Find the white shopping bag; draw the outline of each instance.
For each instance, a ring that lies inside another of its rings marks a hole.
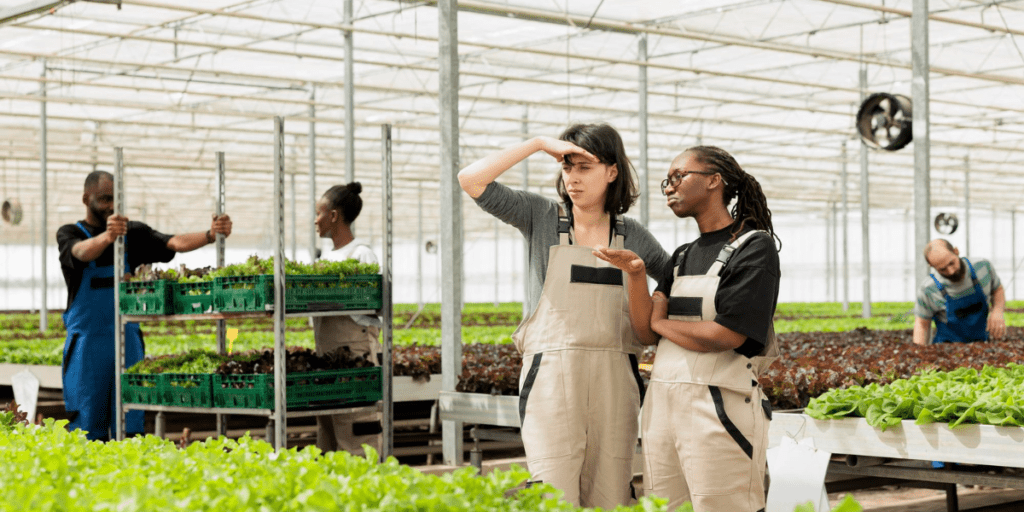
[[[19,410],[27,414],[27,418],[30,423],[34,422],[36,413],[39,391],[39,381],[37,377],[28,370],[24,370],[11,377],[15,401],[17,402]]]
[[[824,484],[824,480],[831,454],[825,451],[815,449],[812,438],[804,438],[799,443],[791,437],[784,436],[777,447],[767,450],[767,459],[770,476],[770,486],[766,506],[766,512],[792,512],[796,506],[812,502],[817,512],[828,512],[830,508]]]

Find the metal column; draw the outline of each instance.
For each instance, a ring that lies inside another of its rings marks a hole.
[[[868,151],[866,141],[860,140],[860,180],[861,184],[860,191],[862,238],[863,295],[862,303],[862,318],[871,318],[871,273],[870,250],[869,201]],[[866,98],[867,79],[867,68],[863,66],[860,70],[860,83],[861,103]]]
[[[923,250],[929,240],[930,230],[930,157],[929,68],[928,0],[913,0],[911,24],[912,32],[912,100],[913,110],[912,125],[914,148],[914,198],[915,220],[915,245]],[[923,251],[916,251],[916,281],[918,286],[927,279],[928,265],[923,255]]]
[[[525,236],[522,243],[523,257],[523,264],[522,268],[523,276],[523,285],[522,318],[526,319],[528,315],[528,304],[530,300],[531,292],[531,280],[529,275],[530,261],[529,243]],[[522,189],[529,192],[529,171],[528,158],[522,159]],[[528,107],[524,107],[522,119],[521,131],[524,141],[528,139]]]
[[[971,255],[970,248],[970,210],[971,206],[970,199],[970,174],[969,155],[965,155],[964,160],[964,226],[965,244],[963,256],[968,257]]]
[[[994,263],[997,256],[997,246],[996,242],[998,234],[997,225],[998,218],[997,213],[996,207],[994,205],[992,208],[992,217],[991,228],[992,232],[991,237],[991,252],[990,261]]]
[[[382,451],[379,458],[382,462],[393,454],[393,389],[392,385],[393,367],[392,359],[393,327],[393,292],[392,281],[393,249],[392,245],[393,231],[392,204],[392,151],[391,124],[383,124],[382,130],[382,216],[384,223],[382,245],[383,250],[382,281],[382,296],[383,300],[382,315],[383,324],[382,335],[383,352],[382,411]]]
[[[842,211],[842,247],[843,259],[842,263],[843,285],[843,311],[849,311],[849,258],[848,235],[848,202],[847,145],[845,140],[842,145],[841,158],[841,189]]]
[[[638,87],[639,97],[639,111],[638,115],[639,127],[639,137],[640,155],[638,173],[638,177],[640,184],[640,221],[643,226],[649,228],[650,200],[649,196],[648,143],[648,96],[647,65],[638,65],[639,79]],[[638,62],[647,62],[647,37],[644,33],[638,41]],[[627,172],[627,169],[619,169],[619,172]]]
[[[274,307],[273,311],[274,327],[274,378],[275,406],[272,418],[274,425],[274,447],[279,450],[285,449],[287,443],[286,394],[286,381],[285,316],[286,312],[285,301],[284,228],[285,224],[284,211],[284,174],[285,170],[284,151],[284,119],[278,115],[274,119],[274,215],[274,285]]]
[[[832,281],[833,281],[831,302],[839,302],[839,294],[838,289],[839,281],[838,274],[839,276],[838,246],[838,204],[834,201],[831,206],[832,208],[832,252],[833,270]]]
[[[1017,291],[1016,279],[1018,263],[1017,261],[1016,224],[1016,210],[1012,210],[1011,215],[1011,287],[1012,300],[1017,300]]]
[[[215,206],[217,216],[224,214],[226,210],[226,169],[224,152],[216,152],[216,170],[217,174]],[[216,268],[222,268],[225,264],[226,237],[222,234],[217,234],[215,243],[216,261]],[[217,352],[222,355],[226,353],[226,321],[222,319],[217,321]],[[216,414],[216,427],[219,435],[226,436],[227,432],[227,414]]]
[[[297,261],[297,216],[296,212],[297,208],[296,193],[296,176],[293,172],[290,176],[291,198],[291,231],[290,235],[291,243],[291,259]]]
[[[442,282],[441,307],[442,341],[442,390],[455,391],[462,366],[461,318],[463,271],[463,236],[461,209],[461,191],[457,181],[459,166],[458,120],[459,72],[458,63],[457,0],[440,0],[438,4],[440,132],[440,210],[441,256],[442,273],[447,277]],[[443,452],[445,464],[460,465],[463,457],[463,426],[461,421],[443,421],[442,426]]]
[[[418,308],[422,309],[424,307],[423,288],[423,253],[425,249],[423,238],[423,203],[422,182],[417,182],[418,209],[418,226],[416,251],[417,257],[417,286]]]
[[[120,295],[117,284],[123,280],[124,272],[124,265],[118,263],[124,261],[125,253],[124,236],[120,236],[115,239],[114,246],[114,298],[115,340],[115,371],[114,375],[115,387],[115,416],[116,430],[114,434],[116,441],[124,440],[126,432],[124,403],[121,399],[122,388],[120,376],[124,369],[125,363],[125,326],[121,320],[120,305]],[[124,215],[124,180],[123,149],[119,147],[114,147],[114,178],[113,182],[114,202],[114,215]]]
[[[309,239],[310,263],[315,262],[317,255],[317,234],[315,225],[312,225],[316,217],[316,205],[317,201],[316,186],[316,129],[315,116],[316,112],[315,101],[316,94],[314,85],[311,90],[310,94],[309,119],[310,117],[308,141],[309,149],[309,199],[311,211],[310,240]]]
[[[493,304],[496,309],[499,305],[499,293],[500,289],[499,272],[500,267],[499,260],[500,247],[499,226],[500,221],[495,216],[494,221],[494,243],[495,241],[494,276],[495,280],[494,285],[494,293]]]
[[[831,203],[826,203],[823,218],[825,222],[825,254],[826,258],[825,262],[826,270],[826,301],[832,295],[832,291],[833,282],[832,277],[834,273],[834,268],[832,258],[832,243],[831,218],[830,214],[832,210]]]
[[[47,228],[48,224],[47,215],[47,143],[48,131],[47,122],[46,83],[45,79],[47,70],[45,60],[43,64],[40,107],[41,121],[40,163],[41,195],[41,226],[40,230],[41,258],[41,297],[39,323],[39,331],[44,334],[48,329],[48,311],[47,244],[48,237]]]
[[[345,52],[344,61],[345,129],[346,184],[355,181],[355,142],[354,133],[355,129],[354,112],[354,79],[353,34],[352,30],[346,30],[344,34]],[[345,0],[344,5],[343,21],[346,26],[351,26],[353,18],[353,0]]]

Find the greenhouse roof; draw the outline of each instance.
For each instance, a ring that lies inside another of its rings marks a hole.
[[[18,198],[27,213],[21,226],[0,225],[5,240],[29,242],[39,214],[42,93],[46,99],[49,231],[82,217],[81,188],[84,176],[94,168],[111,170],[115,146],[125,148],[127,214],[170,232],[204,229],[214,208],[215,152],[226,152],[228,205],[240,243],[268,244],[271,234],[273,116],[285,117],[287,172],[295,174],[300,241],[308,234],[311,121],[315,120],[316,192],[345,180],[345,32],[352,32],[354,51],[355,178],[365,185],[365,222],[380,226],[381,123],[393,124],[397,238],[413,239],[420,195],[427,229],[438,230],[439,134],[438,12],[436,2],[354,0],[352,23],[345,23],[342,1],[305,0],[122,0],[119,6],[93,1],[64,2],[0,23],[0,157],[4,198]],[[681,150],[700,142],[724,147],[759,180],[775,212],[821,212],[841,198],[840,175],[845,154],[851,204],[859,202],[860,145],[853,122],[864,93],[912,94],[910,0],[712,0],[703,2],[599,0],[459,1],[459,158],[463,165],[530,135],[557,135],[569,122],[608,122],[621,131],[632,160],[639,166],[641,64],[646,63],[650,210],[652,223],[670,219],[657,193],[669,163]],[[935,206],[963,205],[966,168],[970,170],[970,202],[981,207],[1013,210],[1024,187],[1024,52],[1024,1],[931,1],[930,43],[931,195]],[[871,207],[900,210],[912,208],[914,162],[912,145],[899,151],[869,151]],[[558,166],[539,153],[529,160],[530,188],[551,195]],[[472,206],[463,209],[467,232],[490,231],[491,219]],[[512,169],[501,181],[521,188],[522,171]],[[17,6],[0,7],[0,20]]]

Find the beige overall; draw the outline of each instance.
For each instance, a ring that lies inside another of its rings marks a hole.
[[[343,450],[356,455],[363,455],[362,444],[368,444],[379,452],[382,440],[379,413],[364,414],[341,414],[317,417],[317,445],[321,450],[330,451]],[[336,351],[346,346],[355,354],[365,354],[378,366],[377,354],[380,350],[378,339],[379,329],[375,327],[361,326],[347,316],[313,317],[316,354],[323,355]]]
[[[663,338],[659,344],[641,421],[645,495],[656,495],[669,500],[669,510],[674,509],[686,501],[692,501],[695,512],[753,512],[765,508],[764,479],[768,429],[772,409],[757,381],[758,376],[770,363],[777,350],[774,331],[772,327],[764,350],[759,357],[748,358],[732,350],[708,353],[691,351]],[[732,255],[755,231],[751,231],[725,247],[706,275],[680,276],[681,267],[677,266],[669,300],[669,319],[682,321],[712,321],[716,318],[715,298],[722,269]]]
[[[519,326],[513,336],[517,347],[524,355],[520,386],[520,412],[523,439],[528,467],[533,479],[550,484],[564,492],[566,501],[578,506],[611,508],[631,501],[632,462],[636,445],[643,384],[637,369],[637,358],[641,348],[635,340],[628,317],[628,304],[624,273],[593,256],[591,248],[570,244],[571,222],[559,207],[560,244],[550,248],[548,268],[542,295],[534,313]],[[623,248],[624,222],[618,220],[611,248]]]

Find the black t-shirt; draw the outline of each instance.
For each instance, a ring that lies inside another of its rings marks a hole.
[[[154,230],[143,222],[129,221],[125,248],[129,267],[133,272],[140,264],[171,261],[176,253],[167,247],[167,243],[173,235],[164,234]],[[72,255],[71,249],[78,242],[88,238],[76,224],[67,224],[58,229],[57,236],[60,263],[68,290],[68,306],[69,310],[80,286],[84,269],[89,266],[89,262],[82,262]],[[114,248],[111,243],[96,261],[97,266],[105,266],[112,265]],[[103,229],[91,226],[82,221],[81,223],[93,237],[103,233]]]
[[[715,298],[716,323],[747,337],[746,341],[735,351],[748,357],[756,356],[764,346],[776,307],[779,292],[780,270],[778,254],[772,237],[764,233],[753,235],[742,247],[733,254],[721,273],[719,285]],[[722,249],[731,239],[731,226],[721,230],[702,234],[696,241],[679,247],[672,255],[672,267],[659,282],[657,290],[669,295],[675,277],[673,273],[675,266],[680,264],[680,256],[685,248],[680,275],[703,275],[707,273]]]

